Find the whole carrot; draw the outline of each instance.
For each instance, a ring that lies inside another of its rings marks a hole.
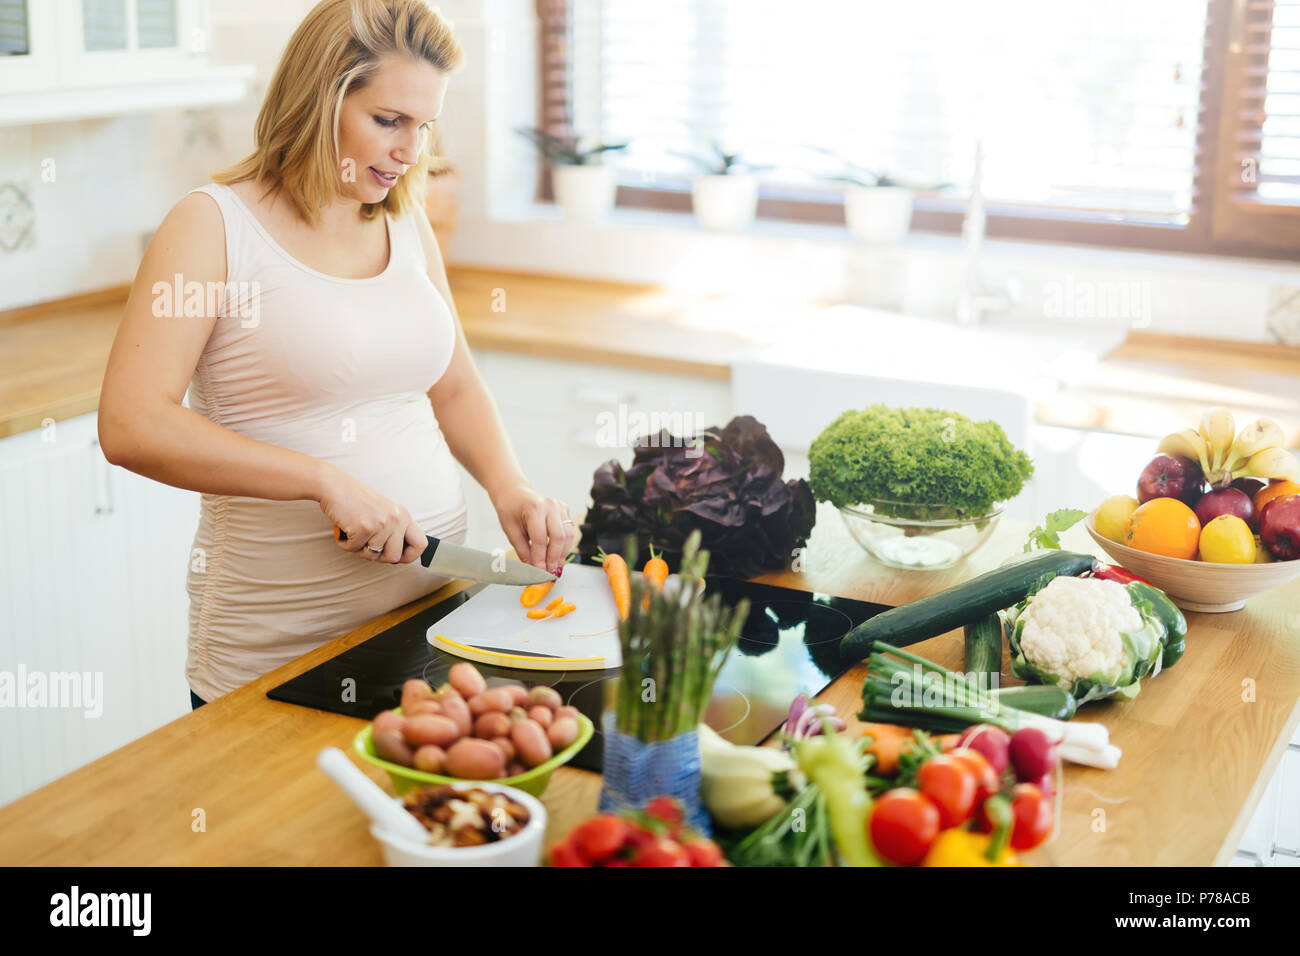
[[[550,590],[554,586],[555,581],[545,582],[545,583],[529,585],[523,589],[520,595],[520,602],[526,608],[531,608],[537,605],[541,600]]]
[[[601,559],[603,568],[609,581],[619,615],[620,620],[626,620],[630,612],[631,607],[630,584],[630,577],[627,563],[623,557],[617,554],[606,554],[602,551],[597,554]]]
[[[643,609],[648,610],[651,590],[662,591],[669,572],[668,564],[662,557],[656,554],[652,544],[650,546],[650,558],[643,567],[643,578],[647,585],[647,589],[643,599]]]

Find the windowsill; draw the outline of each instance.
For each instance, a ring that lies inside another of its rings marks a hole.
[[[533,201],[492,218],[492,223],[542,226],[549,225],[573,234],[624,235],[639,231],[734,242],[791,242],[820,244],[831,250],[892,252],[948,257],[965,254],[961,236],[930,232],[913,231],[895,247],[875,247],[854,243],[846,227],[815,223],[758,218],[742,232],[710,232],[700,227],[692,214],[634,208],[615,208],[604,220],[596,222],[569,222],[556,204]],[[1184,273],[1193,268],[1198,276],[1286,283],[1300,282],[1300,264],[1265,259],[1112,248],[1087,245],[988,238],[983,242],[982,259],[989,262],[1028,260],[1049,266],[1067,262],[1073,267],[1130,270],[1151,270]]]

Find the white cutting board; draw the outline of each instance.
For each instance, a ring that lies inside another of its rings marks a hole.
[[[537,607],[543,607],[560,595],[577,607],[564,617],[538,621],[528,618],[519,598],[523,588],[490,585],[429,627],[426,638],[430,644],[453,655],[483,663],[509,667],[558,671],[615,668],[621,665],[617,610],[606,574],[600,567],[571,564]]]

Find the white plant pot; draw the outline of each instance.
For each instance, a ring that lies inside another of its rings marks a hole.
[[[909,189],[900,186],[874,187],[851,185],[846,189],[844,201],[847,225],[856,241],[874,244],[896,244],[907,234],[910,224],[913,205],[913,192]]]
[[[697,177],[692,184],[693,210],[700,224],[706,229],[722,231],[733,231],[746,228],[754,219],[758,195],[758,182],[755,176],[748,174],[732,174],[728,175],[708,175]]]
[[[552,184],[556,203],[565,210],[566,217],[574,221],[589,222],[598,220],[605,216],[613,206],[617,185],[614,167],[600,165],[559,165],[552,168]]]

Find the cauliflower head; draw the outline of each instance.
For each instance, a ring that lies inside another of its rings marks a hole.
[[[1128,656],[1120,636],[1121,632],[1136,632],[1142,627],[1142,619],[1123,586],[1113,581],[1057,576],[1031,601],[1021,619],[1024,623],[1020,644],[1025,657],[1040,670],[1056,676],[1059,683],[1070,684],[1075,680],[1099,677],[1110,683],[1117,683],[1128,662]]]

